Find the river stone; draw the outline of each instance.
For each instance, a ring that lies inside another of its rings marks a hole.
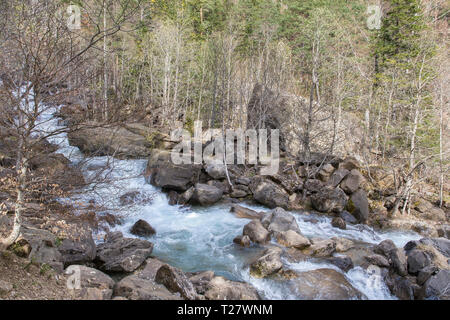
[[[251,240],[252,241],[259,244],[263,244],[267,243],[270,239],[270,233],[263,227],[262,223],[258,220],[253,220],[244,226],[243,233],[244,236],[248,236]]]
[[[429,278],[424,285],[422,289],[421,296],[426,299],[435,300],[450,300],[450,270],[441,270]]]
[[[209,161],[209,163],[205,165],[205,170],[210,177],[217,180],[226,178],[226,169],[224,163],[223,165],[223,161],[219,161],[215,162]]]
[[[167,289],[173,293],[179,293],[184,299],[191,300],[195,300],[199,298],[197,294],[193,285],[182,271],[177,268],[170,266],[166,264],[160,267],[157,272],[155,276],[155,281],[156,283],[164,285]]]
[[[115,282],[107,275],[100,271],[96,269],[81,265],[71,265],[65,270],[65,274],[74,277],[79,277],[80,283],[80,288],[74,288],[75,294],[80,298],[84,300],[107,300],[111,299]]]
[[[310,254],[316,257],[328,257],[332,255],[336,250],[336,242],[330,239],[326,239],[322,240],[316,240],[312,241],[312,245],[303,251],[304,252],[308,254]]]
[[[107,235],[106,241],[97,247],[97,255],[95,261],[99,268],[104,271],[121,272],[133,272],[152,254],[153,244],[145,240],[140,239],[126,238],[123,237],[122,233],[118,232],[114,232]]]
[[[390,265],[388,260],[383,256],[378,254],[374,254],[365,257],[366,261],[372,265],[378,266],[380,267],[389,268]]]
[[[279,271],[283,266],[281,261],[281,257],[282,251],[279,247],[271,247],[264,251],[263,256],[258,259],[253,263],[251,264],[250,269],[250,273],[253,277],[260,278],[264,278]]]
[[[58,247],[58,251],[61,253],[63,262],[65,266],[76,264],[84,264],[92,262],[95,259],[96,255],[97,248],[92,236],[91,230],[82,230],[78,232],[78,239],[64,239]]]
[[[209,205],[213,204],[217,202],[222,198],[223,192],[222,190],[214,186],[213,186],[206,184],[196,183],[194,193],[192,199],[197,203],[201,205]]]
[[[323,182],[317,179],[309,179],[305,182],[304,187],[307,191],[308,191],[312,193],[316,193],[320,191],[323,188],[324,184]]]
[[[407,269],[407,258],[403,249],[401,248],[397,248],[399,249],[392,250],[390,253],[389,258],[391,262],[391,265],[396,272],[401,276],[405,276],[408,274]]]
[[[339,213],[343,211],[347,204],[347,197],[345,193],[339,188],[334,188],[327,186],[322,188],[319,192],[311,197],[311,203],[313,208],[318,211],[328,213],[334,212]]]
[[[141,271],[137,272],[137,276],[143,279],[154,281],[157,272],[161,266],[165,265],[165,263],[155,258],[149,258],[145,261],[145,265],[144,267]]]
[[[208,289],[205,294],[206,299],[211,300],[259,300],[260,298],[257,291],[254,287],[247,283],[231,281],[224,278],[220,276],[215,276],[208,284]]]
[[[349,250],[354,247],[354,243],[352,240],[340,237],[334,237],[330,239],[333,240],[336,244],[336,252],[340,253],[345,252]]]
[[[417,278],[417,282],[419,285],[423,285],[432,275],[436,274],[439,270],[436,266],[432,265],[428,265],[430,266],[425,267],[418,272]]]
[[[418,291],[418,286],[413,283],[409,278],[401,276],[394,272],[392,270],[386,274],[385,278],[385,282],[392,294],[399,298],[401,300],[414,300],[415,295],[414,294],[417,289]]]
[[[339,272],[332,269],[325,269],[319,269],[298,273],[298,278],[291,280],[290,285],[298,299],[307,300],[339,300],[362,299],[366,297],[350,284],[345,277]]]
[[[239,245],[243,247],[250,247],[251,243],[251,242],[250,238],[246,235],[241,235],[243,236],[238,236],[233,239],[233,241],[234,243]]]
[[[155,229],[147,222],[144,220],[140,219],[134,224],[130,230],[130,233],[134,235],[144,237],[148,237],[156,233]]]
[[[407,252],[407,258],[408,272],[411,274],[415,275],[422,269],[426,267],[431,264],[432,260],[432,258],[428,252],[422,250],[416,249],[414,249]]]
[[[346,223],[353,224],[357,224],[358,222],[358,220],[351,214],[347,211],[343,210],[339,215],[341,219],[342,218]]]
[[[152,281],[141,278],[135,275],[131,275],[124,278],[116,284],[114,288],[114,292],[115,298],[122,297],[131,300],[183,300],[180,296],[172,293],[163,286]]]
[[[276,237],[278,243],[286,247],[290,247],[298,249],[303,249],[311,245],[310,241],[305,237],[298,233],[292,230],[286,230],[288,231],[284,231],[277,233]]]
[[[328,262],[336,266],[345,272],[347,272],[354,267],[354,266],[353,262],[351,258],[347,256],[342,257],[340,256],[336,257],[331,257],[327,259],[327,263]]]
[[[189,280],[193,285],[197,293],[200,294],[204,295],[208,289],[208,287],[211,281],[214,277],[215,275],[213,271],[205,271],[201,272],[196,272],[189,276]]]
[[[289,205],[289,196],[285,190],[273,182],[265,179],[260,176],[256,176],[252,178],[252,181],[249,187],[253,194],[254,200],[270,208],[283,207],[281,208],[287,209]]]
[[[238,218],[253,219],[261,219],[264,214],[265,213],[259,212],[257,212],[248,208],[241,206],[237,204],[233,204],[230,209],[230,212],[233,212]]]
[[[342,218],[338,217],[334,217],[331,222],[331,225],[336,228],[343,229],[341,230],[346,230],[346,223]]]
[[[275,209],[265,214],[264,215],[261,220],[263,226],[272,234],[276,234],[280,232],[291,230],[300,233],[300,230],[294,216],[281,208],[275,208]]]
[[[385,240],[384,240],[377,245],[375,246],[373,251],[378,254],[385,256],[387,258],[389,258],[390,252],[396,249],[396,247],[393,241],[389,239]]]

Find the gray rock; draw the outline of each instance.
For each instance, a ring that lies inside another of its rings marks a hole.
[[[251,264],[250,269],[250,273],[253,277],[260,278],[264,278],[277,272],[283,267],[281,260],[281,256],[282,250],[277,247],[271,247],[264,251],[263,256],[258,259],[253,263]]]
[[[338,168],[341,169],[345,169],[350,171],[354,169],[358,169],[360,165],[359,166],[359,162],[354,158],[352,157],[348,157],[345,159],[340,163]]]
[[[173,293],[179,293],[184,299],[191,300],[195,300],[199,298],[193,285],[182,271],[174,267],[167,265],[162,265],[158,270],[155,276],[155,282],[159,284],[164,285],[167,289]]]
[[[331,222],[331,225],[336,228],[338,228],[344,230],[346,229],[346,223],[342,218],[338,217],[334,217]]]
[[[222,190],[214,186],[209,186],[211,185],[196,183],[194,193],[192,198],[195,202],[200,204],[201,205],[210,205],[215,203],[221,199],[223,194]]]
[[[391,265],[395,271],[396,272],[401,276],[406,276],[408,273],[407,268],[408,264],[407,263],[407,258],[403,249],[399,248],[391,251],[389,257]]]
[[[432,261],[432,258],[428,252],[422,250],[414,249],[407,252],[407,256],[408,272],[411,274],[415,275],[422,269],[430,265]]]
[[[42,265],[45,264],[49,266],[57,272],[62,273],[64,269],[63,257],[56,247],[52,243],[48,241],[42,240],[41,242],[33,247],[29,257],[34,261]]]
[[[432,265],[430,265],[425,267],[418,272],[417,278],[417,282],[419,285],[423,285],[432,275],[436,274],[439,270],[436,266]]]
[[[58,247],[58,251],[61,253],[64,266],[75,264],[84,264],[92,262],[96,256],[96,252],[97,248],[90,231],[85,230],[79,234],[78,240],[72,239],[64,239]]]
[[[131,275],[124,278],[115,285],[114,290],[114,295],[117,297],[122,297],[131,300],[183,300],[180,296],[172,293],[163,286],[152,281],[141,278],[135,275]]]
[[[111,299],[115,282],[107,275],[100,271],[96,269],[81,265],[72,265],[65,269],[65,275],[70,275],[75,277],[79,277],[80,283],[79,281],[80,287],[78,288],[74,287],[75,294],[80,298],[84,300],[107,300]]]
[[[314,240],[312,244],[309,248],[306,249],[308,254],[309,253],[316,257],[328,257],[332,255],[336,250],[336,242],[330,239],[326,239],[324,240]]]
[[[13,285],[10,283],[6,281],[2,280],[0,280],[0,295],[2,295],[7,294],[13,290]]]
[[[264,213],[260,212],[257,212],[248,208],[241,206],[237,204],[233,204],[230,209],[230,212],[233,212],[238,218],[253,219],[260,219],[263,217]]]
[[[329,180],[328,179],[328,184],[332,186],[333,187],[337,187],[348,174],[349,174],[349,170],[345,169],[337,169],[331,176]]]
[[[226,176],[226,172],[224,163],[219,161],[220,162],[213,162],[205,165],[205,170],[209,176],[210,176],[214,179],[224,179]]]
[[[237,282],[228,280],[222,277],[216,276],[208,284],[208,289],[205,294],[206,299],[211,300],[259,300],[260,298],[255,288],[249,284],[241,282]]]
[[[140,239],[124,238],[120,232],[117,232],[108,234],[106,241],[97,247],[97,255],[95,261],[99,268],[104,271],[121,272],[131,272],[137,269],[151,255],[153,247],[153,244],[145,240]]]
[[[149,258],[145,261],[145,265],[144,267],[141,271],[137,272],[137,276],[140,278],[148,280],[154,281],[155,279],[156,274],[160,267],[164,265],[165,263],[155,258]]]
[[[285,231],[292,230],[300,234],[300,230],[294,216],[281,208],[275,208],[275,209],[267,213],[262,217],[261,222],[264,227],[272,234],[274,234]]]
[[[427,280],[422,289],[421,293],[421,297],[426,299],[439,300],[450,300],[450,270],[441,270],[434,275],[433,275]]]
[[[346,192],[347,194],[351,194],[358,190],[361,184],[364,180],[364,178],[361,174],[357,169],[354,169],[350,171],[350,172],[343,180],[340,184],[340,188]]]
[[[328,213],[333,212],[339,213],[343,211],[347,204],[348,199],[345,193],[339,188],[333,188],[328,186],[323,188],[316,194],[311,197],[311,203],[314,209],[320,212],[324,212]]]
[[[358,222],[358,221],[353,215],[346,211],[342,211],[339,215],[341,219],[342,218],[346,223],[354,224],[357,224]]]
[[[418,290],[417,285],[414,284],[409,278],[403,277],[393,272],[388,272],[385,277],[385,282],[388,287],[393,295],[394,295],[401,300],[414,300],[415,296],[415,291]]]
[[[258,220],[253,220],[244,226],[243,233],[244,236],[248,236],[251,240],[252,241],[259,244],[263,244],[267,243],[270,239],[270,233],[263,227],[262,223]]]
[[[352,194],[350,198],[348,211],[361,223],[366,223],[368,219],[369,215],[369,209],[368,200],[365,192],[361,189],[359,189],[359,190]]]
[[[243,236],[238,236],[233,239],[233,241],[234,243],[239,245],[243,247],[250,247],[251,243],[251,241],[250,237],[246,235],[241,235]]]
[[[354,267],[353,262],[351,258],[347,256],[343,257],[332,257],[327,259],[328,262],[336,266],[345,272],[347,272]]]
[[[323,188],[324,184],[323,182],[317,179],[309,179],[305,182],[304,187],[306,190],[312,193],[314,193],[321,192],[319,191]]]
[[[147,222],[141,219],[134,224],[130,230],[131,234],[143,237],[148,237],[156,233],[155,229]]]
[[[389,258],[390,254],[390,252],[396,249],[396,247],[393,241],[389,239],[388,239],[381,242],[377,245],[375,246],[374,251],[376,253],[384,256],[387,258]]]
[[[365,256],[365,258],[369,264],[373,265],[385,268],[389,268],[390,264],[388,260],[384,256],[377,254],[373,254],[375,255]]]
[[[285,190],[273,182],[265,179],[259,176],[253,178],[251,183],[249,187],[253,194],[254,200],[270,208],[283,207],[281,208],[287,209],[289,204],[289,196]]]
[[[205,271],[203,272],[199,272],[195,273],[189,277],[189,280],[193,285],[197,293],[203,295],[208,291],[211,280],[213,279],[215,275],[213,271]]]
[[[285,231],[279,232],[276,234],[277,242],[280,244],[286,247],[300,249],[300,250],[305,248],[311,245],[310,241],[307,238],[300,234],[292,230],[289,230]]]

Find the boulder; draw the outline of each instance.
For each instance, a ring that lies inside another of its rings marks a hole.
[[[249,194],[245,191],[240,189],[235,189],[231,192],[230,197],[233,198],[242,198],[247,196]]]
[[[450,258],[450,240],[445,238],[424,238],[420,240],[420,243],[434,247],[437,250],[443,255],[448,258]]]
[[[287,230],[287,231],[278,232],[276,236],[277,242],[282,245],[286,247],[300,249],[300,250],[305,248],[311,245],[310,241],[305,237],[295,231],[291,230]]]
[[[336,237],[334,237],[330,239],[336,243],[336,252],[340,253],[345,252],[349,250],[354,247],[354,243],[352,240],[344,238]]]
[[[317,179],[309,179],[305,182],[304,187],[308,192],[315,193],[322,191],[320,190],[324,187],[324,183],[321,181]]]
[[[221,199],[223,194],[222,190],[214,186],[209,186],[211,185],[196,183],[195,188],[192,199],[195,203],[197,203],[201,205],[209,205],[213,204],[217,202]]]
[[[344,230],[346,229],[346,223],[343,219],[339,217],[336,217],[332,219],[331,224],[333,227],[338,228]]]
[[[393,241],[389,239],[385,240],[384,240],[377,245],[375,246],[373,251],[378,254],[385,256],[387,258],[389,258],[390,252],[396,249],[396,247]]]
[[[436,266],[432,265],[430,265],[425,267],[418,272],[417,279],[417,283],[422,286],[430,277],[436,274],[439,270]]]
[[[369,206],[367,197],[365,192],[361,189],[359,189],[359,190],[352,194],[348,203],[348,211],[361,223],[366,223],[368,219],[369,215]]]
[[[289,204],[289,196],[285,190],[273,182],[265,179],[259,176],[253,178],[251,183],[249,187],[253,194],[254,200],[270,208],[283,207],[281,208],[287,209]]]
[[[65,270],[65,274],[74,277],[79,277],[79,283],[74,283],[80,286],[78,288],[75,285],[73,289],[78,297],[84,300],[107,300],[111,299],[115,282],[107,275],[100,271],[96,269],[81,265],[71,265]]]
[[[436,274],[431,276],[425,283],[422,288],[420,296],[425,299],[436,300],[450,300],[450,270],[439,270]]]
[[[389,257],[391,265],[393,268],[395,272],[401,276],[405,276],[408,274],[407,269],[408,264],[407,263],[407,258],[403,249],[399,248],[391,251]]]
[[[213,271],[206,271],[202,272],[197,272],[189,276],[189,280],[193,285],[197,293],[203,295],[206,293],[209,288],[209,285],[211,281],[214,277],[215,275]]]
[[[445,225],[438,227],[437,232],[438,232],[438,236],[443,238],[450,239],[450,225]]]
[[[153,244],[145,240],[140,239],[126,238],[119,232],[115,232],[107,235],[106,241],[97,247],[97,253],[95,261],[100,270],[112,272],[132,272],[142,265],[145,260],[152,254]]]
[[[358,190],[361,184],[364,180],[364,178],[360,172],[356,169],[354,169],[350,171],[340,184],[340,188],[346,192],[347,194],[351,194]]]
[[[392,294],[401,300],[414,300],[415,296],[415,291],[418,291],[418,286],[412,282],[409,278],[401,276],[394,272],[390,270],[384,278],[385,282]]]
[[[199,298],[197,294],[193,285],[182,271],[177,268],[170,266],[166,264],[160,267],[157,272],[155,276],[155,282],[159,284],[164,285],[170,292],[175,293],[179,293],[184,299],[191,300],[195,300]]]
[[[55,272],[62,273],[64,269],[63,257],[56,247],[55,247],[53,243],[48,241],[42,240],[41,242],[33,246],[30,255],[31,260],[42,265],[47,265],[51,267]]]
[[[155,279],[156,274],[160,267],[161,267],[166,264],[165,263],[155,258],[149,258],[145,261],[145,265],[144,267],[141,271],[137,272],[137,276],[140,278],[148,280],[154,281]]]
[[[353,224],[357,224],[358,222],[358,221],[353,215],[346,211],[342,211],[339,215],[340,219],[341,218],[347,223]]]
[[[192,197],[194,193],[195,188],[194,187],[190,187],[190,188],[181,194],[180,194],[178,198],[177,203],[181,205],[184,205],[188,203]]]
[[[183,300],[180,296],[172,293],[163,286],[152,281],[141,278],[135,275],[131,275],[124,278],[117,283],[114,288],[114,294],[116,297],[122,297],[131,300]]]
[[[300,230],[294,216],[281,208],[275,208],[275,209],[265,214],[264,215],[261,220],[262,225],[272,234],[276,235],[277,233],[285,231],[292,230],[300,234]]]
[[[341,169],[338,169],[333,173],[328,181],[328,184],[333,187],[337,187],[342,181],[349,173],[350,171],[346,169]]]
[[[360,167],[359,162],[354,158],[352,157],[348,157],[342,161],[339,165],[338,169],[345,169],[350,171],[354,169],[358,169]]]
[[[72,238],[64,239],[58,247],[58,251],[61,253],[64,265],[65,266],[76,264],[84,264],[92,262],[95,258],[97,249],[90,230],[83,229],[78,232],[77,239]]]
[[[332,255],[336,250],[336,242],[330,239],[325,239],[327,240],[314,240],[312,241],[312,245],[305,250],[304,251],[305,253],[310,254],[316,257],[328,257]]]
[[[234,243],[239,245],[243,247],[250,247],[251,243],[251,240],[249,236],[245,235],[241,236],[238,236],[233,239],[233,241]]]
[[[211,162],[205,165],[205,170],[210,177],[217,180],[226,178],[226,170],[225,166],[222,161],[219,161],[215,162]]]
[[[68,134],[70,145],[78,147],[84,154],[100,156],[111,155],[120,159],[127,158],[133,158],[137,159],[149,156],[152,146],[151,142],[143,135],[134,133],[122,127],[111,128],[101,127],[97,127],[93,124],[94,127],[70,131]]]
[[[250,239],[252,241],[259,244],[263,244],[267,243],[270,239],[270,233],[263,227],[262,223],[258,220],[253,220],[244,226],[243,233],[244,236],[248,236]]]
[[[323,268],[325,269],[319,269],[298,273],[298,277],[292,280],[290,284],[289,284],[296,295],[298,299],[311,300],[342,300],[361,299],[366,297],[350,284],[343,274],[335,270]]]
[[[342,270],[342,271],[347,272],[354,267],[354,266],[353,262],[351,258],[347,256],[342,257],[340,256],[336,257],[331,257],[327,259],[327,263],[328,262],[336,266]]]
[[[141,219],[134,224],[130,230],[130,233],[134,235],[144,237],[148,237],[156,233],[155,229],[147,222]]]
[[[427,252],[423,250],[415,249],[414,249],[407,252],[407,258],[408,272],[413,275],[417,275],[420,270],[430,265],[432,261],[432,259],[431,255]]]
[[[328,163],[327,165],[326,163],[318,173],[317,175],[320,180],[324,182],[328,181],[329,178],[335,169],[332,165]]]
[[[175,165],[171,159],[171,153],[168,151],[153,149],[148,161],[145,173],[145,176],[148,182],[155,186],[163,188],[167,190],[173,190],[183,192],[187,190],[198,182],[201,170],[201,165],[185,164]]]
[[[282,250],[277,247],[270,247],[264,251],[263,255],[250,265],[250,273],[253,277],[260,278],[264,278],[275,273],[279,271],[283,266],[281,259]]]
[[[257,212],[248,208],[241,206],[237,204],[233,204],[230,209],[230,212],[233,212],[238,218],[253,219],[260,219],[263,217],[264,213],[260,212]]]
[[[384,256],[377,254],[372,254],[374,255],[365,256],[365,258],[369,264],[385,268],[389,268],[390,265],[388,259],[387,260]]]
[[[242,178],[238,178],[235,180],[235,184],[239,185],[243,185],[247,186],[249,185],[251,181],[250,179],[245,177],[240,177]]]
[[[260,298],[255,288],[249,284],[240,282],[231,281],[219,276],[215,276],[208,284],[208,289],[205,293],[206,299],[211,300],[259,300]]]
[[[333,212],[339,213],[343,211],[347,204],[347,199],[348,201],[346,194],[342,190],[338,188],[333,188],[328,186],[323,188],[316,194],[311,197],[311,201],[312,207],[316,210],[320,212],[324,212],[328,213]]]

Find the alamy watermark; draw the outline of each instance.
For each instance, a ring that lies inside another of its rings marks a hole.
[[[171,139],[174,141],[181,141],[172,150],[171,155],[171,159],[174,164],[201,164],[204,162],[207,164],[219,163],[224,164],[262,164],[260,175],[273,175],[277,173],[279,168],[279,129],[274,129],[270,130],[270,156],[268,153],[268,129],[260,129],[256,130],[252,129],[245,130],[239,129],[234,130],[226,129],[224,137],[221,129],[209,129],[203,132],[202,127],[202,121],[195,121],[194,126],[194,136],[192,140],[190,132],[184,129],[177,129],[171,132]],[[203,141],[210,142],[204,148]],[[248,148],[248,154],[245,152]]]
[[[381,25],[382,11],[380,6],[378,5],[369,5],[367,9],[367,14],[371,15],[367,18],[367,26],[369,30],[377,30],[381,29]]]

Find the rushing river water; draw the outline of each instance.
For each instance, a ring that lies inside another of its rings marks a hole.
[[[101,173],[108,178],[108,182],[99,184],[94,188],[87,187],[69,199],[78,203],[94,200],[98,203],[106,203],[110,209],[115,207],[115,212],[124,218],[124,223],[114,229],[122,231],[125,236],[133,237],[129,232],[130,227],[139,219],[147,220],[158,232],[148,240],[154,243],[153,255],[164,261],[185,271],[194,271],[213,270],[217,274],[233,280],[245,281],[254,285],[264,299],[298,299],[282,282],[266,279],[255,279],[249,275],[248,263],[262,249],[254,248],[242,248],[233,244],[233,238],[242,233],[242,229],[250,220],[237,218],[231,213],[229,204],[220,204],[208,207],[193,207],[169,206],[167,196],[157,188],[146,183],[142,174],[146,165],[146,160],[119,160],[108,157],[99,157],[85,158],[78,148],[69,145],[66,132],[48,139],[59,146],[58,152],[64,155],[75,164],[83,163],[83,173],[88,180],[106,165],[112,168]],[[421,238],[417,233],[396,231],[386,232],[377,232],[366,226],[348,226],[346,231],[331,227],[331,218],[321,215],[294,213],[301,231],[306,237],[330,238],[336,236],[369,243],[378,243],[385,239],[392,239],[397,246],[402,246],[410,240]],[[354,287],[358,289],[369,299],[394,299],[382,281],[377,287],[368,285],[369,274],[359,266],[343,274]],[[296,271],[306,271],[327,267],[343,272],[335,266],[325,263],[318,263],[311,260],[297,263],[283,261],[289,268]],[[40,128],[43,132],[63,127],[61,120],[53,116],[55,109],[43,113],[40,120]],[[121,207],[119,199],[122,194],[138,190],[144,198],[152,200]],[[265,207],[247,205],[243,205],[259,211],[269,211]],[[312,217],[318,221],[312,222]]]

